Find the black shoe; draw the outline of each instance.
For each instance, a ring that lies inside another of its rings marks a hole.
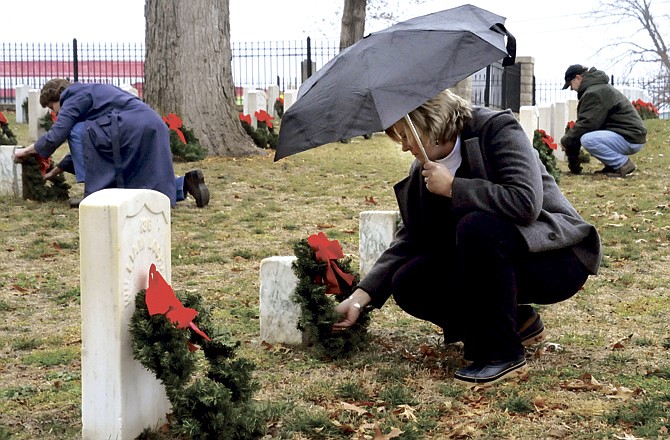
[[[520,376],[528,369],[526,362],[525,356],[521,356],[515,360],[507,361],[475,362],[467,367],[457,370],[454,375],[454,380],[469,386],[480,385],[490,385],[502,380]]]
[[[622,166],[616,169],[611,172],[605,173],[609,177],[615,177],[622,178],[633,172],[636,168],[636,166],[629,158]]]
[[[209,202],[210,197],[208,189],[204,182],[204,176],[201,170],[193,170],[186,173],[184,177],[184,192],[192,195],[194,198],[198,207],[205,207]]]
[[[594,171],[594,174],[605,174],[610,173],[615,171],[616,170],[612,167],[608,165],[606,165],[600,170],[598,170]]]
[[[531,346],[539,343],[546,339],[545,328],[540,316],[536,311],[528,306],[519,306],[521,311],[521,307],[529,307],[531,311],[529,316],[521,323],[517,325],[521,343],[525,346]]]
[[[83,199],[81,198],[71,198],[69,201],[70,208],[77,209],[79,208],[80,204]]]

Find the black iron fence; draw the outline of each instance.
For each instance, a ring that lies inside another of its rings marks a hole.
[[[78,43],[76,39],[69,43],[0,43],[0,104],[13,104],[15,100],[15,88],[19,85],[26,85],[32,88],[40,88],[48,80],[55,77],[65,77],[75,81],[110,83],[120,86],[129,85],[137,89],[141,96],[144,77],[145,48],[143,43]],[[277,85],[281,91],[298,88],[307,77],[322,67],[339,52],[339,42],[321,41],[308,39],[298,41],[232,42],[232,69],[236,95],[239,103],[246,88],[266,90],[269,85]],[[508,108],[519,111],[520,70],[518,65],[504,68],[498,62],[473,75],[472,88],[472,100],[474,104],[497,108]],[[534,87],[535,103],[540,104],[576,97],[574,92],[561,91],[562,82],[536,82]]]

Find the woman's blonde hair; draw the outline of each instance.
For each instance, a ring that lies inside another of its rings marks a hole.
[[[413,111],[409,115],[420,137],[428,139],[432,142],[442,144],[454,139],[463,129],[465,125],[472,115],[472,109],[470,103],[449,90],[445,90]],[[386,130],[386,134],[392,139],[398,142],[402,141],[400,134],[394,128],[395,124]],[[398,121],[405,126],[405,132],[409,134],[409,128],[404,120]]]
[[[48,81],[42,88],[40,92],[40,103],[42,107],[46,108],[50,102],[60,102],[60,96],[63,91],[71,84],[69,80],[61,78],[56,78]]]

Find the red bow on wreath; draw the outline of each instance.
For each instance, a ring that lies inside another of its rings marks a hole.
[[[177,115],[173,113],[169,113],[167,117],[163,116],[162,118],[167,125],[170,130],[175,130],[177,134],[181,141],[185,144],[187,143],[183,133],[180,129],[183,127],[183,122]]]
[[[47,173],[51,169],[53,162],[52,158],[45,158],[38,154],[34,155],[37,161],[39,171],[41,172],[43,178]]]
[[[184,307],[175,294],[171,287],[157,270],[155,264],[151,264],[149,272],[149,285],[146,291],[146,304],[150,316],[158,314],[164,314],[177,328],[182,329],[189,327],[195,332],[208,341],[212,340],[191,321],[197,316],[197,311],[190,308]],[[189,350],[194,351],[198,349],[195,346],[189,342]]]
[[[327,285],[326,293],[336,295],[341,293],[339,281],[340,279],[350,286],[351,286],[354,280],[354,276],[346,273],[340,269],[335,260],[345,257],[339,243],[337,240],[328,240],[323,231],[319,233],[308,237],[308,243],[314,252],[317,260],[327,263],[325,275],[324,276],[326,287]],[[315,281],[322,284],[324,280],[319,279]]]

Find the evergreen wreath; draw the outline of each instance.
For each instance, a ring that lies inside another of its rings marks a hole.
[[[265,111],[254,112],[257,119],[257,129],[252,126],[252,120],[251,116],[240,113],[240,119],[242,126],[247,134],[251,137],[257,147],[265,149],[275,149],[278,141],[278,134],[276,134],[272,122],[273,118]]]
[[[53,125],[56,119],[56,114],[50,111],[47,111],[39,120],[37,125],[45,131],[49,131]]]
[[[300,305],[302,311],[298,324],[298,329],[306,333],[307,340],[313,347],[318,357],[335,359],[348,356],[364,347],[370,338],[367,332],[370,321],[370,307],[363,309],[356,323],[346,331],[332,332],[332,325],[341,320],[342,315],[334,310],[335,306],[349,297],[352,293],[359,280],[359,275],[352,270],[350,257],[330,261],[343,272],[353,276],[353,281],[350,285],[338,276],[336,281],[339,285],[339,293],[327,294],[328,287],[325,281],[329,262],[319,261],[316,257],[316,252],[310,245],[307,239],[302,239],[293,245],[296,259],[291,267],[299,280],[293,294],[293,300]]]
[[[200,145],[199,141],[192,130],[184,127],[181,119],[175,113],[171,113],[166,117],[162,118],[170,130],[170,148],[173,156],[173,160],[179,162],[189,162],[200,161],[206,157],[207,151]]]
[[[0,145],[17,145],[17,140],[9,125],[8,121],[2,112],[0,112]]]
[[[553,153],[558,147],[554,139],[543,130],[538,129],[534,131],[533,146],[538,152],[541,161],[549,173],[553,176],[558,184],[560,180],[560,171],[557,166],[556,158]]]
[[[173,411],[170,431],[181,438],[212,440],[244,440],[261,437],[265,431],[265,423],[260,410],[255,407],[251,397],[259,385],[252,381],[253,363],[243,358],[235,359],[235,352],[240,343],[233,340],[230,334],[214,327],[209,318],[210,309],[204,305],[201,295],[186,293],[178,298],[183,307],[195,310],[197,314],[192,321],[200,332],[178,328],[164,315],[158,314],[150,315],[146,300],[147,290],[142,290],[137,294],[135,302],[136,308],[130,323],[133,355],[141,364],[154,373],[164,386]],[[137,438],[152,439],[149,427]],[[195,344],[201,348],[203,354],[199,356]]]
[[[45,181],[43,176],[54,168],[53,162],[50,158],[39,160],[35,154],[22,161],[22,176],[23,198],[40,202],[61,201],[69,199],[69,189],[72,187],[66,182],[65,177],[62,173],[55,176],[49,181]]]

